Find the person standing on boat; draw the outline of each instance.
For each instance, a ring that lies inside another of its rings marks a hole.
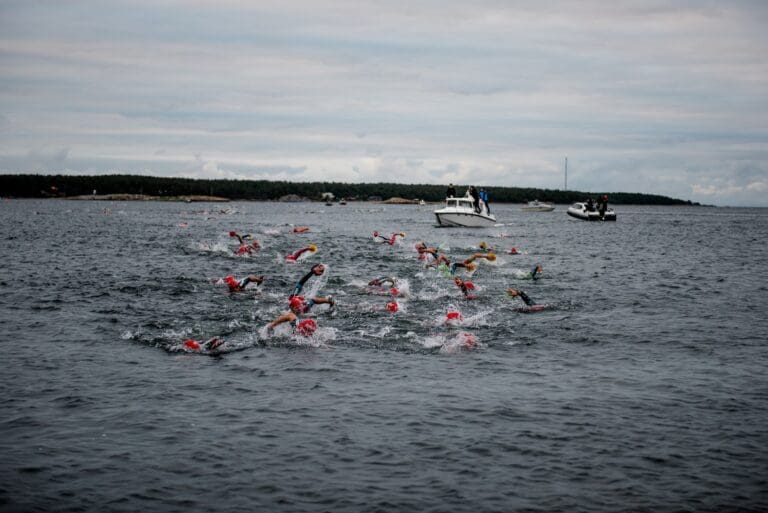
[[[476,213],[480,213],[480,209],[479,202],[480,198],[479,194],[477,190],[474,186],[470,186],[469,189],[469,193],[472,198],[473,198],[474,208]]]
[[[446,193],[446,197],[448,198],[452,198],[456,196],[456,191],[453,184],[451,183],[450,183]]]
[[[601,219],[604,219],[605,213],[607,209],[608,199],[607,195],[603,194],[598,200],[598,209],[599,215]]]
[[[488,194],[482,187],[479,192],[479,198],[484,202],[486,210],[488,215],[490,215],[490,209],[488,201]]]

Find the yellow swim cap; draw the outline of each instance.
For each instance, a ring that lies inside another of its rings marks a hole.
[[[496,259],[496,255],[493,253],[489,253],[486,257],[487,260],[490,261],[495,261]]]
[[[310,244],[308,247],[311,252],[316,252],[317,250],[317,246],[313,244]]]

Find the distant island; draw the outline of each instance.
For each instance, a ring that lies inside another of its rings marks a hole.
[[[333,198],[351,201],[380,201],[396,197],[406,203],[424,202],[443,202],[447,185],[379,183],[303,182],[255,180],[213,180],[132,175],[97,175],[91,176],[67,175],[6,174],[0,176],[0,190],[3,197],[20,198],[55,198],[125,201],[129,200],[150,201],[218,201],[241,200],[274,201],[328,201]],[[522,203],[536,199],[542,201],[565,204],[607,194],[611,204],[676,205],[700,205],[694,202],[659,195],[608,191],[585,191],[489,186],[472,184],[486,189],[492,203]],[[456,184],[456,189],[460,194],[469,186]]]

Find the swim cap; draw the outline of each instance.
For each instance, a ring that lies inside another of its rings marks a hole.
[[[310,244],[308,247],[308,249],[312,252],[316,252],[317,250],[317,246],[313,244]]]
[[[484,241],[482,241],[479,245],[480,248],[482,249],[486,249],[487,247],[487,243]]]
[[[394,287],[392,287],[389,291],[390,294],[394,296],[397,296],[399,293],[398,289]]]
[[[406,236],[405,232],[400,232],[399,235],[403,238],[407,237]]]
[[[303,336],[310,336],[317,330],[317,326],[316,322],[312,319],[304,319],[297,324],[296,331]]]
[[[294,296],[290,298],[289,303],[289,307],[293,309],[296,308],[302,308],[304,304],[304,297],[302,296]]]
[[[187,340],[183,342],[183,346],[187,349],[194,350],[200,350],[201,348],[200,344],[196,341],[193,339],[187,339]]]
[[[239,283],[238,282],[233,276],[229,275],[230,276],[225,277],[224,282],[228,285],[230,289],[234,289],[239,287]]]
[[[468,288],[466,289],[474,290],[475,288],[475,286],[473,282],[469,281],[464,281],[464,285]]]
[[[496,259],[496,255],[493,253],[489,253],[486,258],[489,261],[495,261]]]
[[[399,308],[398,303],[394,301],[392,302],[387,303],[386,308],[388,310],[392,312],[397,312]]]
[[[374,237],[378,237],[379,233],[378,231],[374,231],[373,234]]]
[[[518,253],[518,251],[516,247],[512,247],[509,252],[510,254],[514,254]]]
[[[463,317],[461,313],[457,311],[448,311],[446,315],[447,320],[461,320]]]
[[[235,231],[230,231],[229,234],[230,237],[235,237],[237,235]]]

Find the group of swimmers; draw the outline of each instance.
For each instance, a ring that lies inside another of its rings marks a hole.
[[[288,309],[267,324],[266,331],[269,335],[280,325],[287,323],[292,327],[293,332],[305,336],[310,336],[317,330],[317,323],[312,319],[304,318],[316,304],[326,304],[331,312],[335,312],[336,302],[332,296],[320,296],[306,297],[301,294],[310,278],[322,276],[326,270],[325,264],[319,263],[312,266],[309,271],[300,278],[288,296]],[[479,250],[463,260],[452,262],[440,248],[428,246],[425,242],[418,242],[415,247],[419,259],[425,262],[426,267],[437,268],[446,276],[450,275],[455,285],[459,288],[465,299],[476,299],[474,282],[456,275],[460,268],[470,275],[477,270],[477,261],[482,260],[489,262],[496,262],[496,253],[484,242],[480,243]],[[232,293],[246,290],[252,284],[259,286],[265,282],[264,275],[250,274],[237,280],[234,276],[227,276],[222,280]],[[399,281],[393,276],[380,276],[369,281],[367,286],[376,288],[386,294],[396,297],[401,294],[397,287]],[[229,236],[237,239],[240,246],[233,252],[237,255],[258,251],[262,246],[250,235],[241,235],[231,230]],[[522,290],[509,287],[505,293],[512,298],[520,298],[526,306],[517,310],[523,312],[532,312],[547,308],[549,305],[539,305]],[[189,339],[183,344],[187,350],[214,350],[224,343],[221,338],[213,338],[202,343]],[[374,231],[374,240],[392,245],[406,236],[403,232],[392,233],[388,238]],[[286,256],[286,262],[296,262],[302,255],[315,253],[318,246],[310,245]],[[536,264],[531,271],[519,277],[536,280],[543,271],[541,264]],[[393,300],[386,304],[386,310],[396,313],[399,309],[398,303]],[[309,228],[303,228],[295,233],[305,233]],[[512,248],[511,254],[521,254]],[[449,314],[449,319],[456,320],[456,314],[452,319]]]

